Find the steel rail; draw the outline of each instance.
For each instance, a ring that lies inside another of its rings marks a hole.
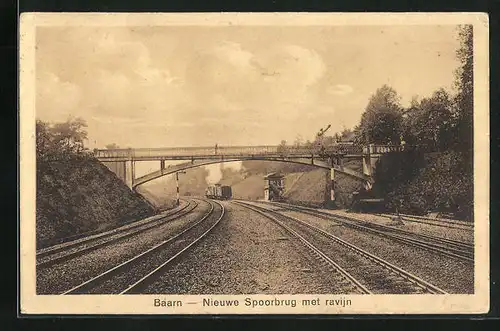
[[[96,238],[91,238],[87,240],[79,242],[69,247],[65,247],[55,252],[54,251],[50,252],[51,254],[40,257],[38,255],[37,258],[41,258],[59,253],[72,248],[82,245],[81,249],[78,249],[65,254],[37,262],[36,267],[49,267],[56,263],[60,263],[81,255],[85,253],[111,244],[116,242],[142,233],[146,231],[162,225],[166,222],[174,220],[186,215],[193,211],[198,205],[196,202],[191,208],[187,209],[187,206],[173,213],[163,217],[149,221],[150,222],[135,225],[131,227],[112,233],[107,234],[104,236]],[[98,243],[99,239],[104,241]],[[90,245],[86,246],[84,245],[89,243],[91,243]],[[92,241],[97,241],[93,245]]]
[[[356,246],[334,235],[308,223],[290,216],[281,214],[275,211],[260,207],[254,206],[270,213],[274,213],[307,227],[314,231],[323,235],[328,238],[358,254],[397,274],[423,289],[434,294],[448,294],[447,292],[412,274],[398,267],[383,259],[372,254],[367,251]],[[238,202],[242,205],[246,203]]]
[[[119,294],[124,294],[128,293],[137,288],[143,285],[147,281],[152,278],[166,266],[173,261],[178,257],[203,238],[219,223],[225,214],[225,209],[223,205],[217,201],[212,201],[218,204],[221,208],[221,214],[214,224],[208,229],[199,236],[187,246],[166,261],[133,284],[128,287],[128,288],[124,290]]]
[[[192,229],[198,225],[206,219],[211,215],[214,209],[214,205],[210,203],[210,207],[209,211],[199,220],[190,226],[179,233],[141,253],[121,263],[78,285],[60,294],[63,295],[67,295],[74,294],[83,293],[90,288],[98,285],[102,282],[107,280],[110,277],[121,272],[127,267],[145,257],[158,251]]]
[[[325,254],[318,248],[294,230],[289,227],[281,222],[270,214],[271,211],[262,211],[258,209],[258,207],[249,205],[238,201],[233,201],[236,203],[244,207],[254,211],[260,214],[273,221],[282,227],[287,231],[297,238],[308,248],[336,270],[340,274],[364,294],[372,294],[372,292],[368,289],[339,265]]]
[[[449,228],[464,230],[469,231],[474,231],[474,225],[467,223],[463,221],[455,221],[444,219],[433,219],[431,218],[418,216],[416,215],[400,214],[400,217],[405,220],[411,222],[426,224]],[[392,213],[386,214],[388,213],[379,213],[378,215],[384,217],[393,217],[398,215]]]
[[[306,214],[325,219],[339,221],[346,225],[366,232],[370,232],[388,238],[419,247],[448,256],[460,259],[469,262],[474,262],[474,246],[463,242],[421,234],[411,232],[393,228],[378,224],[370,224],[370,226],[365,226],[368,222],[358,219],[341,215],[337,215],[303,208],[298,206],[293,206],[286,204],[286,208]],[[435,242],[433,243],[420,240],[410,237],[415,237],[426,238]],[[451,245],[456,248],[445,247],[441,245]],[[351,222],[364,223],[365,225],[351,223]],[[390,231],[390,233],[379,230],[381,229]],[[272,205],[272,203],[267,203]]]
[[[90,241],[100,239],[144,225],[176,214],[184,210],[188,207],[193,203],[197,203],[192,200],[190,200],[180,208],[166,211],[164,214],[159,214],[148,217],[152,219],[146,221],[142,220],[137,221],[128,223],[116,228],[103,232],[92,233],[73,240],[64,242],[57,244],[38,250],[36,254],[37,257],[44,257],[73,247]]]

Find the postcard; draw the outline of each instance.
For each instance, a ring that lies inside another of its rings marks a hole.
[[[20,59],[19,144],[20,148],[19,295],[21,315],[118,314],[196,315],[201,314],[480,314],[489,312],[489,24],[485,13],[25,13],[20,16]]]

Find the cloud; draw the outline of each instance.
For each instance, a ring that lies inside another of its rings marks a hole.
[[[281,109],[291,118],[295,118],[300,115],[300,109],[315,102],[316,85],[324,75],[326,68],[322,58],[316,51],[295,45],[277,45],[257,50],[246,49],[242,44],[230,41],[223,41],[206,50],[199,52],[192,57],[187,67],[185,93],[196,97],[187,101],[198,118],[206,116],[227,116],[234,113],[242,114],[250,109],[255,117],[269,116],[270,109]]]
[[[117,116],[136,117],[142,117],[148,120],[162,122],[162,114],[169,109],[176,106],[176,100],[179,95],[179,88],[183,83],[182,78],[173,76],[167,67],[155,65],[151,59],[150,50],[141,42],[122,41],[115,37],[107,36],[106,43],[100,42],[103,47],[101,56],[108,57],[106,62],[115,60],[123,63],[117,68],[113,65],[93,69],[96,73],[93,83],[87,86],[88,101],[101,113]]]
[[[220,44],[214,47],[211,51],[211,53],[235,67],[243,69],[249,69],[251,66],[251,61],[255,55],[249,51],[243,49],[241,45],[238,43],[227,41],[225,41]]]
[[[72,33],[62,34],[63,40],[55,42],[50,41],[40,46],[42,56],[38,55],[37,76],[38,87],[37,111],[45,120],[61,120],[62,115],[70,113],[90,119],[94,116],[117,118],[116,124],[129,126],[130,122],[120,120],[121,118],[134,120],[143,119],[147,123],[165,123],[165,117],[174,120],[181,118],[182,114],[171,110],[177,108],[184,98],[179,89],[183,83],[183,79],[172,74],[167,61],[153,60],[152,51],[144,42],[135,40],[127,30],[119,29],[100,29],[88,30],[82,29]],[[59,42],[63,45],[56,48]],[[168,116],[163,115],[170,112]]]
[[[209,42],[195,44],[179,42],[178,46],[164,49],[123,29],[111,29],[99,28],[86,33],[81,29],[77,38],[73,35],[67,35],[58,48],[57,60],[52,59],[56,47],[41,46],[46,55],[38,60],[46,65],[37,66],[37,72],[42,83],[52,87],[45,89],[41,108],[48,117],[58,113],[50,109],[60,109],[63,115],[72,112],[88,119],[99,133],[96,144],[115,142],[120,145],[149,144],[175,145],[198,144],[206,140],[233,143],[241,136],[241,141],[271,141],[278,134],[264,128],[271,123],[288,123],[284,133],[294,131],[293,126],[307,112],[312,114],[317,107],[319,91],[322,87],[326,66],[320,53],[304,46],[287,43],[266,46],[249,43],[216,39]],[[51,78],[38,74],[50,68],[57,76]],[[53,45],[52,39],[46,38],[46,45]],[[134,135],[129,134],[134,126]],[[95,130],[89,126],[89,132]],[[172,38],[166,35],[161,38]]]
[[[82,91],[78,86],[70,82],[63,81],[55,74],[50,72],[46,72],[37,77],[37,87],[36,91],[37,97],[37,116],[40,114],[44,114],[44,120],[55,121],[62,121],[66,120],[69,114],[77,115],[78,106],[82,98]]]
[[[324,75],[326,68],[324,63],[320,55],[316,51],[298,46],[294,45],[288,45],[282,48],[286,51],[285,61],[289,70],[297,70],[303,76],[299,78],[305,79],[303,84],[310,85],[316,82]]]
[[[338,84],[334,86],[328,88],[327,91],[329,94],[338,95],[346,95],[351,93],[355,90],[349,85],[342,84]]]

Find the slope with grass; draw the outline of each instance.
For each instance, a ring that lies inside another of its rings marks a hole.
[[[102,231],[122,224],[149,216],[154,214],[156,210],[146,199],[139,194],[132,191],[106,167],[95,159],[85,158],[69,159],[65,160],[44,162],[37,163],[37,189],[36,212],[37,248],[46,246],[93,231]]]

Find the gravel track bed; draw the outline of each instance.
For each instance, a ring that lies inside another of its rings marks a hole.
[[[466,254],[470,256],[469,254],[473,254],[473,246],[464,242],[451,240],[422,233],[410,232],[394,227],[390,227],[370,222],[361,222],[350,220],[345,220],[340,217],[336,221],[335,216],[317,215],[311,214],[314,216],[321,219],[326,219],[328,221],[337,223],[340,225],[345,225],[350,224],[353,226],[358,226],[365,227],[373,231],[385,233],[390,236],[400,237],[425,243],[425,244],[436,245],[442,249],[447,250],[460,255]],[[285,208],[275,208],[272,210],[279,211],[296,211],[294,210]],[[303,214],[311,215],[310,213],[304,211]],[[302,213],[302,211],[298,211],[297,212]]]
[[[426,292],[421,288],[416,286],[402,277],[375,263],[367,258],[360,255],[325,236],[314,231],[306,226],[296,222],[284,219],[284,222],[321,250],[341,267],[372,292],[375,294],[421,294]]]
[[[151,228],[159,226],[162,222],[168,222],[174,219],[190,212],[195,209],[195,204],[182,211],[180,215],[172,215],[171,213],[167,215],[155,218],[134,226],[130,226],[126,229],[121,229],[117,232],[110,235],[105,235],[95,239],[80,244],[37,259],[37,263],[42,263],[49,262],[50,265],[54,259],[63,258],[74,253],[77,253],[83,250],[88,250],[100,245],[113,244],[116,240],[120,240],[120,238],[128,236],[135,236],[140,234],[140,232],[146,231]]]
[[[416,247],[369,233],[347,227],[314,216],[293,211],[279,211],[285,215],[288,215],[307,222],[320,228],[403,269],[450,293],[457,293],[470,294],[474,293],[474,264],[438,254],[422,248]]]
[[[126,269],[107,279],[87,292],[93,294],[118,294],[132,285],[175,255],[195,240],[212,226],[221,215],[222,209],[218,204],[214,204],[214,210],[208,217],[199,224],[171,242],[160,248],[149,253],[127,265]],[[134,288],[134,293],[138,293]]]
[[[347,291],[344,278],[330,271],[297,240],[281,227],[265,217],[248,209],[229,202],[223,202],[226,208],[226,215],[214,229],[191,250],[162,273],[159,278],[145,289],[142,293],[173,294],[278,294],[329,293],[333,294],[344,293],[355,293]]]
[[[417,234],[423,234],[436,237],[460,241],[471,244],[474,244],[474,232],[467,229],[448,228],[431,224],[418,223],[409,221],[405,221],[403,216],[403,225],[394,225],[394,222],[390,218],[381,215],[365,213],[348,212],[344,210],[316,209],[311,208],[304,208],[307,210],[318,211],[329,214],[333,216],[339,215],[358,219],[362,221],[387,226],[393,228],[398,229]],[[262,206],[276,208],[285,207],[289,205],[285,203],[268,203],[255,201],[251,203],[257,203]],[[298,207],[291,205],[289,206]]]
[[[128,237],[116,242],[111,245],[107,245],[85,253],[72,259],[56,264],[46,268],[37,268],[37,294],[56,294],[61,293],[90,279],[107,270],[133,257],[178,233],[198,220],[207,213],[210,207],[208,203],[201,202],[195,210],[188,214],[145,231],[136,236]]]
[[[473,228],[473,222],[467,220],[463,220],[446,218],[426,216],[413,215],[409,214],[400,213],[400,216],[405,219],[409,219],[411,221],[415,221],[433,223],[443,224],[453,226],[462,227]],[[393,217],[397,214],[393,213],[381,213],[376,215],[387,217]]]
[[[370,214],[348,212],[341,210],[318,210],[334,215],[338,215],[355,218],[365,221],[373,223],[387,226],[418,234],[423,234],[436,237],[460,241],[471,244],[474,244],[474,232],[469,230],[444,227],[429,224],[417,223],[403,220],[404,225],[396,225],[398,226],[391,225],[392,221],[391,219],[386,217]]]

